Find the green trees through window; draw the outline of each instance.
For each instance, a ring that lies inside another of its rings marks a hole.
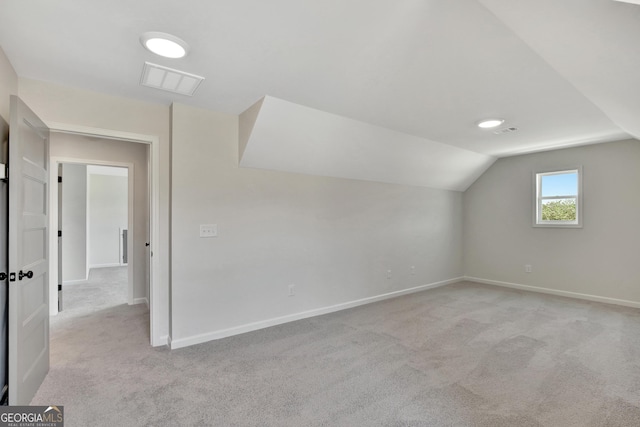
[[[575,199],[565,199],[563,200],[553,201],[542,204],[542,221],[576,221],[576,203]]]

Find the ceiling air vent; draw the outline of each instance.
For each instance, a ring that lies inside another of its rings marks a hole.
[[[518,131],[518,128],[514,127],[506,127],[508,128],[504,128],[494,131],[494,134],[503,134],[510,133]]]
[[[142,85],[183,95],[192,96],[200,84],[205,79],[203,77],[147,62],[145,63],[140,83]]]

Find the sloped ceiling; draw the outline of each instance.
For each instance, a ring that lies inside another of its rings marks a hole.
[[[480,0],[483,4],[503,22],[554,70],[575,88],[623,131],[640,139],[640,80],[639,76],[640,56],[640,6],[605,0],[595,1],[573,0],[540,0],[529,2],[516,2],[505,0]]]
[[[452,190],[463,191],[472,183],[495,161],[494,157],[437,142],[302,106],[272,97],[266,97],[240,116],[240,129],[247,129],[241,133],[241,157],[240,166],[337,177],[431,187]]]
[[[268,0],[192,0],[187,3],[165,0],[90,2],[82,0],[5,0],[0,3],[0,44],[20,76],[163,103],[177,102],[242,115],[245,127],[241,144],[241,165],[343,177],[346,171],[359,172],[360,179],[464,189],[495,157],[640,136],[640,81],[637,77],[640,61],[640,6],[612,0],[397,0]],[[204,76],[206,80],[191,98],[138,86],[144,60]],[[145,31],[165,31],[186,40],[192,46],[188,56],[178,60],[161,59],[146,51],[137,40]],[[489,117],[505,118],[505,125],[519,131],[500,135],[475,127],[478,120]],[[317,127],[311,136],[292,118],[303,119]],[[295,164],[282,164],[296,149]]]

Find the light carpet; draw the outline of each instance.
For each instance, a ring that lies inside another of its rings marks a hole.
[[[51,370],[31,404],[65,406],[66,426],[560,426],[640,426],[640,310],[463,282],[453,285],[173,351],[149,347],[148,314],[145,306],[113,305],[74,317],[70,310],[52,323]]]

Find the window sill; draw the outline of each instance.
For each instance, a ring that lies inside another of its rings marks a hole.
[[[534,228],[583,228],[583,226],[581,223],[577,224],[555,224],[549,223],[551,224],[541,223],[532,224]]]

